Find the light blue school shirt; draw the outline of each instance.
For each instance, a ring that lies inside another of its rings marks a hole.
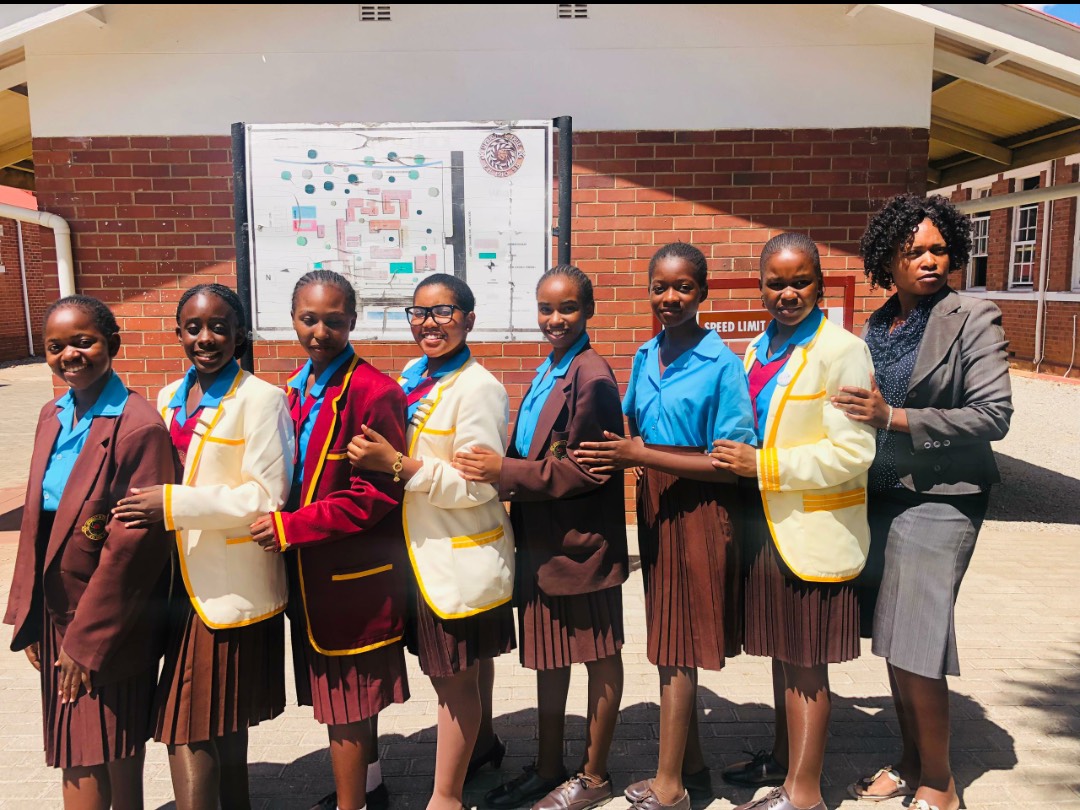
[[[239,369],[237,361],[233,358],[217,373],[213,381],[203,394],[193,413],[200,408],[216,409],[224,397],[229,391]],[[167,407],[171,410],[175,410],[173,418],[178,427],[182,427],[189,417],[187,410],[188,395],[197,379],[197,371],[193,365],[188,370],[169,402]]]
[[[287,387],[296,391],[299,397],[301,412],[308,397],[315,399],[307,414],[299,426],[298,445],[298,458],[294,468],[294,485],[303,482],[305,461],[309,443],[323,400],[327,385],[333,376],[354,354],[353,348],[349,344],[339,355],[335,357],[314,382],[310,391],[305,395],[308,377],[313,373],[313,365],[310,358],[305,364],[287,383]]]
[[[58,509],[64,489],[77,459],[84,447],[92,421],[98,416],[115,417],[121,415],[130,393],[115,372],[110,372],[110,377],[98,398],[78,422],[74,424],[75,402],[71,390],[56,401],[57,415],[61,426],[50,456],[42,482],[43,493],[42,510],[54,512]]]
[[[537,368],[535,377],[519,409],[515,435],[515,448],[520,458],[527,458],[540,414],[557,380],[565,377],[573,360],[589,342],[588,334],[583,332],[558,363],[553,366],[553,354],[549,354],[543,363]]]
[[[623,413],[635,421],[638,433],[646,443],[667,445],[711,448],[715,439],[727,439],[756,445],[748,383],[742,363],[715,331],[709,330],[696,346],[686,351],[665,368],[663,376],[659,374],[659,352],[665,332],[641,346],[635,355],[630,379],[623,405]]]
[[[764,333],[755,340],[755,357],[764,365],[783,355],[789,347],[806,345],[814,338],[825,315],[819,307],[815,307],[813,311],[797,325],[792,334],[773,352],[768,351],[770,344],[777,331],[775,320],[771,321]],[[758,393],[754,404],[757,415],[757,435],[759,442],[764,441],[769,406],[778,382],[790,362],[790,357]]]

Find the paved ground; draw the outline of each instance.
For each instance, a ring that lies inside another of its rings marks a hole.
[[[953,680],[954,768],[968,808],[1080,808],[1080,604],[1074,594],[1080,575],[1080,424],[1076,417],[1080,387],[1017,376],[1015,429],[999,447],[1006,483],[999,490],[958,604],[958,621],[963,677]],[[866,652],[863,658],[833,669],[834,713],[825,775],[828,807],[848,810],[865,805],[846,798],[845,784],[894,758],[898,731],[890,704],[883,662]],[[59,808],[59,775],[42,765],[38,684],[23,655],[0,653],[0,807]],[[290,704],[283,716],[252,731],[250,757],[256,807],[305,808],[332,787],[324,733],[307,711]],[[769,672],[766,660],[740,656],[723,673],[702,673],[700,698],[706,752],[714,770],[738,759],[744,750],[768,746],[771,727]],[[657,676],[644,656],[644,624],[640,571],[625,585],[627,634],[625,702],[610,766],[618,787],[644,775],[656,764]],[[411,702],[383,713],[381,751],[394,809],[423,809],[433,768],[435,695],[410,659]],[[49,394],[47,375],[38,371],[0,369],[0,413],[4,413],[0,488],[24,475],[28,448],[23,446],[40,404]],[[496,726],[509,748],[501,773],[510,776],[531,759],[535,744],[534,679],[509,656],[497,662]],[[150,744],[146,773],[148,807],[173,807],[163,747]],[[569,705],[567,763],[573,766],[583,746],[584,672],[575,672]],[[0,534],[0,604],[5,603],[15,550],[13,534]],[[11,527],[22,491],[0,489],[0,530]],[[750,793],[725,787],[717,777],[714,810],[731,807],[750,798]],[[475,803],[502,775],[486,770],[466,797]],[[896,800],[879,805],[886,810],[903,806]]]

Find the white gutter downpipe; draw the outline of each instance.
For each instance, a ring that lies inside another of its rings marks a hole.
[[[72,254],[70,226],[62,217],[48,212],[31,210],[17,206],[0,203],[0,218],[8,218],[21,222],[27,222],[50,228],[54,233],[60,298],[76,294]]]
[[[1045,338],[1045,324],[1047,300],[1050,242],[1050,234],[1052,226],[1052,214],[1053,200],[1048,200],[1045,205],[1045,220],[1043,230],[1043,241],[1040,265],[1040,280],[1036,315],[1035,346],[1034,370],[1037,374],[1044,358]],[[1056,161],[1052,161],[1050,169],[1050,182],[1048,186],[1052,187],[1056,176]]]
[[[33,337],[33,327],[29,303],[26,267],[22,222],[16,221],[17,231],[17,240],[19,259],[24,315],[27,329],[28,351],[29,356],[35,356]]]

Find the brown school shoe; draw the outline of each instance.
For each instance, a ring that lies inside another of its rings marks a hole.
[[[711,802],[714,798],[712,787],[710,770],[706,767],[692,774],[682,773],[683,784],[690,797],[692,803]],[[647,779],[634,783],[625,789],[624,794],[630,803],[635,803],[641,800],[650,786],[651,780]]]
[[[793,803],[783,787],[777,787],[762,797],[739,806],[734,810],[827,810],[826,805],[821,801],[809,808],[799,808]]]
[[[525,766],[521,774],[505,783],[487,792],[484,798],[486,807],[496,810],[507,810],[524,806],[530,806],[535,802],[544,798],[551,792],[561,786],[568,778],[566,773],[553,780],[542,778],[533,764]]]
[[[684,789],[682,796],[673,803],[668,805],[662,804],[652,789],[652,779],[647,779],[633,784],[626,789],[625,794],[630,801],[634,810],[689,810],[691,805],[689,793]],[[631,793],[640,798],[630,799]]]
[[[589,810],[606,804],[613,799],[612,785],[609,776],[599,783],[594,783],[585,774],[579,773],[552,790],[542,799],[533,806],[531,810]]]
[[[737,763],[724,769],[721,773],[722,779],[727,783],[744,787],[757,788],[765,786],[782,786],[786,780],[787,769],[776,760],[771,751],[761,750],[754,754],[750,760]]]

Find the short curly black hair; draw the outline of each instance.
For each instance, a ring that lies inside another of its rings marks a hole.
[[[923,220],[928,219],[940,230],[949,251],[950,269],[955,271],[966,266],[972,247],[970,218],[961,212],[946,198],[940,195],[921,197],[908,193],[892,197],[871,220],[860,242],[860,254],[863,260],[865,275],[871,280],[871,286],[889,290],[893,285],[892,269],[899,252],[912,241],[914,234]]]

